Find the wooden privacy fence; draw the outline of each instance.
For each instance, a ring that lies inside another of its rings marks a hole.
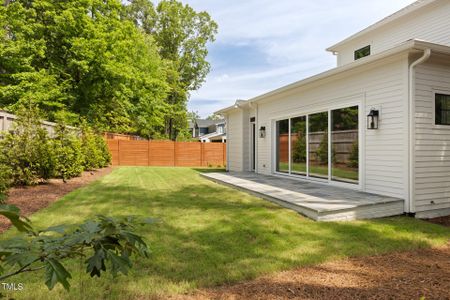
[[[115,166],[181,166],[190,167],[213,166],[224,166],[226,163],[226,144],[222,143],[179,142],[169,141],[149,141],[127,140],[107,140],[108,146],[112,156],[112,164]]]
[[[353,148],[353,144],[358,141],[358,130],[343,130],[341,131],[334,131],[332,134],[332,147],[334,152],[335,158],[337,162],[347,162],[349,158]],[[319,148],[323,138],[327,138],[326,132],[322,131],[318,132],[314,132],[309,134],[309,145],[310,157],[311,161],[315,161],[318,148]],[[279,134],[279,146],[278,153],[281,162],[289,162],[289,134]],[[297,134],[292,134],[291,146],[293,149],[298,138]]]

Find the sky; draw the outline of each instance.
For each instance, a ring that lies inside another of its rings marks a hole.
[[[209,53],[207,59],[211,64],[211,71],[202,87],[197,91],[192,92],[188,106],[189,111],[196,111],[203,117],[207,117],[215,111],[233,104],[238,99],[246,100],[280,87],[330,69],[336,66],[336,57],[324,49],[414,2],[410,0],[368,0],[364,1],[344,0],[225,0],[183,0],[198,11],[207,11],[219,25],[219,32],[214,43],[208,45]]]

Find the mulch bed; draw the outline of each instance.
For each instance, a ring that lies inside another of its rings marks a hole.
[[[64,183],[61,179],[50,179],[47,183],[29,187],[19,187],[10,189],[6,203],[14,205],[21,209],[21,215],[28,216],[37,211],[48,206],[62,197],[66,194],[74,190],[90,183],[111,172],[113,168],[109,167],[94,171],[85,172],[79,177],[68,180]],[[10,222],[4,217],[0,216],[0,233],[6,231],[10,226]]]
[[[440,217],[427,220],[427,221],[444,226],[450,227],[450,216],[446,216],[444,217]]]
[[[450,243],[446,247],[426,249],[376,256],[350,259],[326,263],[312,267],[306,267],[279,273],[254,280],[233,285],[198,291],[193,294],[176,296],[172,299],[419,299],[423,297],[427,299],[450,299]]]

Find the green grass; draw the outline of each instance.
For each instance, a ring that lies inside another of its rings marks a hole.
[[[357,181],[359,175],[357,170],[352,170],[348,168],[340,168],[337,166],[333,166],[332,170],[332,174],[333,178],[346,180],[347,179]],[[310,175],[328,176],[328,165],[311,165],[310,168]],[[306,173],[306,163],[292,163],[292,172],[296,172],[304,174]],[[288,163],[280,163],[280,169],[284,171],[288,172]]]
[[[43,283],[43,273],[27,274],[14,278],[13,282],[23,282],[26,290],[8,294],[16,299],[120,299],[147,298],[187,292],[197,288],[207,287],[250,279],[264,274],[348,257],[379,254],[394,251],[442,245],[450,239],[450,229],[407,217],[399,217],[376,220],[341,223],[318,223],[305,218],[296,213],[239,191],[213,183],[200,177],[196,170],[185,168],[170,168],[125,167],[116,169],[113,173],[90,185],[69,194],[59,201],[32,216],[33,225],[41,228],[56,224],[80,222],[97,214],[116,215],[140,215],[158,218],[159,222],[140,231],[148,242],[152,253],[150,258],[137,260],[131,274],[114,279],[109,275],[91,280],[80,268],[80,261],[71,261],[64,263],[73,273],[71,293],[67,294],[60,286],[50,293]],[[4,235],[11,236],[15,232],[9,231]]]

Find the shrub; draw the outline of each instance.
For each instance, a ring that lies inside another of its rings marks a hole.
[[[97,143],[95,134],[91,128],[84,122],[83,122],[81,126],[81,142],[82,146],[83,164],[85,170],[93,170],[100,167],[101,155],[100,151],[97,147]]]
[[[327,164],[328,162],[328,134],[326,130],[323,135],[322,139],[319,146],[317,150],[317,155],[319,162],[323,164]]]
[[[7,195],[7,191],[10,186],[12,178],[12,172],[10,167],[4,164],[0,164],[0,203],[3,203],[5,200]]]
[[[81,134],[82,150],[84,162],[83,165],[86,170],[93,170],[99,168],[105,167],[109,165],[111,161],[111,156],[108,149],[106,142],[101,135],[96,134],[84,121],[81,126]]]
[[[51,144],[45,129],[41,127],[41,120],[39,116],[39,110],[33,105],[28,108],[21,108],[18,112],[18,118],[14,124],[13,130],[5,135],[4,138],[0,143],[0,163],[9,167],[12,173],[12,184],[17,185],[31,185],[36,183],[40,179],[48,180],[53,173],[54,164]]]
[[[106,167],[110,165],[111,161],[111,155],[108,148],[107,144],[105,140],[101,135],[97,134],[95,138],[96,138],[96,144],[97,148],[100,153],[100,156],[99,167]]]
[[[305,135],[301,134],[300,136],[300,133],[296,142],[295,142],[292,151],[293,149],[293,161],[296,163],[306,162],[306,140]]]
[[[358,168],[359,164],[359,150],[358,141],[356,140],[352,145],[352,149],[349,158],[349,162],[347,163],[348,167],[354,168]]]
[[[73,131],[68,129],[64,124],[58,124],[55,129],[55,135],[52,141],[54,152],[54,177],[61,178],[65,181],[68,179],[79,176],[83,170],[83,157],[81,147],[81,140],[77,137]]]

